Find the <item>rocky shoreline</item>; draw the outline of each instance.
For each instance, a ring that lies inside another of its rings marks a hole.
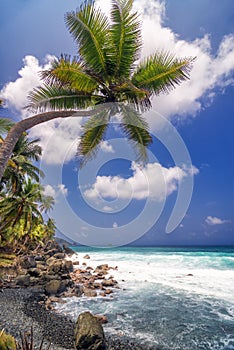
[[[93,268],[89,266],[84,261],[81,266],[78,261],[74,261],[75,270],[73,267],[73,263],[69,258],[74,252],[66,247],[60,247],[56,242],[52,242],[39,254],[21,257],[12,271],[8,271],[1,280],[0,299],[0,328],[11,334],[18,340],[20,339],[20,332],[28,332],[33,325],[33,330],[35,349],[39,349],[41,340],[44,339],[44,348],[51,344],[50,350],[57,350],[74,349],[74,333],[75,323],[69,318],[54,311],[53,302],[63,302],[61,298],[75,296],[79,297],[83,295],[90,297],[103,296],[101,297],[109,296],[119,287],[117,282],[111,274],[111,269],[117,269],[117,267],[110,267],[106,264]],[[157,349],[150,347],[142,346],[136,341],[133,342],[128,339],[115,337],[106,337],[106,349],[111,350],[138,350]],[[103,314],[99,319],[99,322],[104,323],[108,321]],[[84,257],[88,262],[89,256],[88,255]]]

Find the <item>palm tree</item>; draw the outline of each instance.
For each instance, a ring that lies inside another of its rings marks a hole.
[[[39,168],[32,164],[32,161],[38,161],[42,151],[41,147],[37,144],[39,139],[28,140],[29,139],[26,133],[23,133],[18,140],[14,148],[11,156],[5,169],[2,179],[0,183],[0,191],[6,187],[7,191],[10,191],[14,193],[18,192],[19,193],[25,180],[25,175],[26,175],[38,182],[43,175],[42,171]]]
[[[143,111],[151,107],[150,98],[154,95],[168,92],[183,81],[189,78],[189,74],[193,60],[192,58],[185,58],[179,59],[165,52],[158,52],[148,57],[137,64],[142,43],[141,38],[140,23],[137,13],[132,12],[133,0],[112,0],[112,6],[110,19],[91,3],[87,3],[75,12],[68,12],[65,16],[65,22],[78,47],[78,57],[61,56],[61,58],[54,61],[51,69],[42,73],[44,80],[44,85],[34,90],[30,95],[29,108],[35,112],[40,113],[19,122],[12,128],[0,150],[0,177],[17,140],[22,132],[40,123],[60,117],[65,118],[72,115],[92,117],[88,124],[96,123],[92,129],[85,127],[79,149],[80,154],[85,157],[92,156],[99,142],[104,137],[109,119],[118,109],[114,111],[109,108],[110,103],[113,108],[113,103],[121,103],[125,120],[123,120],[122,127],[128,137],[139,144],[141,149],[150,144],[151,138],[147,129],[147,123],[137,114],[134,118],[134,127],[129,123],[128,112],[125,107],[130,103],[137,107],[138,111]],[[103,109],[103,104],[108,107]]]
[[[34,183],[30,178],[24,181],[20,193],[7,193],[4,198],[1,199],[0,204],[0,216],[1,220],[0,227],[0,233],[7,231],[10,227],[14,227],[18,223],[23,220],[26,229],[30,232],[33,226],[39,223],[45,223],[42,215],[43,211],[46,212],[52,207],[54,202],[52,197],[43,195],[43,187],[37,183]]]

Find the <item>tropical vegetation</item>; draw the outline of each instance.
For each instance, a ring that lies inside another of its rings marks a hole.
[[[23,133],[17,142],[6,167],[0,185],[0,247],[11,248],[11,250],[20,251],[25,248],[30,249],[34,248],[45,240],[52,237],[55,231],[55,226],[52,220],[45,221],[43,214],[48,212],[51,208],[54,201],[52,197],[44,195],[44,190],[40,183],[40,178],[44,174],[32,163],[38,160],[41,153],[41,148],[38,144],[39,139],[29,140],[27,134]],[[2,134],[8,129],[10,123],[6,120],[0,118],[0,126]],[[4,137],[0,135],[0,142],[3,142]]]
[[[152,141],[146,120],[142,117],[141,113],[151,108],[151,96],[167,93],[189,77],[193,58],[177,58],[166,52],[157,52],[139,61],[142,44],[141,31],[141,25],[138,14],[132,10],[134,0],[112,0],[112,7],[109,19],[93,2],[86,2],[77,12],[68,12],[65,16],[66,25],[78,48],[78,57],[72,57],[64,55],[54,61],[50,69],[41,73],[44,85],[33,90],[30,95],[28,108],[39,114],[23,120],[12,127],[0,150],[0,177],[2,177],[3,171],[18,139],[23,132],[36,125],[57,118],[66,118],[70,116],[84,116],[90,118],[85,125],[78,151],[84,162],[95,154],[100,143],[105,136],[110,118],[119,112],[122,117],[120,125],[125,135],[136,145],[139,158],[143,158],[147,155],[145,149]]]

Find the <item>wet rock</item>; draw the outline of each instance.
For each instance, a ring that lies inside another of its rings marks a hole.
[[[106,348],[105,339],[103,329],[101,324],[96,317],[89,312],[85,312],[80,314],[76,323],[74,337],[74,346],[76,350],[105,350]]]
[[[63,252],[64,250],[65,254],[69,255],[73,255],[74,253],[74,251],[69,247],[65,244],[63,244],[62,248],[63,246]]]
[[[97,296],[97,292],[95,290],[91,289],[85,287],[83,293],[84,291],[84,295],[88,297],[96,297]]]
[[[116,283],[117,282],[111,279],[109,280],[110,279],[106,280],[105,278],[102,282],[102,285],[105,287],[109,286],[110,287],[116,286],[115,285]]]
[[[90,259],[90,256],[87,254],[82,258],[86,259]]]
[[[104,315],[94,315],[101,324],[105,324],[108,323],[108,320],[106,316]]]

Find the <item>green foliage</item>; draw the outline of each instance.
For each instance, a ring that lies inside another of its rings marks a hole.
[[[14,337],[4,332],[4,330],[1,330],[0,333],[0,350],[17,350],[16,343]]]
[[[54,200],[51,196],[47,196],[43,193],[44,189],[39,183],[40,177],[44,174],[31,162],[39,160],[41,152],[41,148],[38,144],[39,139],[29,140],[25,132],[19,139],[8,162],[7,168],[5,170],[4,175],[0,184],[0,247],[10,248],[15,251],[33,249],[38,245],[51,238],[55,231],[55,227],[54,222],[50,219],[46,222],[42,214],[47,212],[53,207]],[[7,265],[7,259],[2,259],[2,264]]]
[[[131,103],[137,112],[130,114],[131,122],[126,121],[126,113],[122,110],[122,128],[125,134],[136,148],[138,156],[146,158],[146,148],[151,142],[148,128],[144,129],[145,124],[137,111],[147,111],[151,106],[150,98],[161,93],[167,93],[183,81],[188,79],[194,58],[177,58],[166,52],[157,52],[139,63],[140,51],[142,44],[140,22],[137,13],[133,11],[133,0],[112,0],[110,19],[96,6],[94,1],[85,2],[77,12],[68,12],[65,16],[65,21],[68,29],[77,44],[78,56],[72,59],[68,56],[63,56],[53,62],[51,69],[41,73],[45,83],[29,95],[29,107],[35,111],[57,110],[66,109],[64,110],[92,107],[101,103],[111,104],[116,103],[121,103],[125,106]],[[78,149],[79,154],[83,159],[82,164],[96,154],[100,142],[104,139],[107,127],[106,123],[99,123],[100,116],[98,112],[84,127],[80,145]],[[93,125],[93,131],[90,130],[90,125]],[[113,116],[113,110],[108,115]],[[97,124],[93,121],[97,117]]]

